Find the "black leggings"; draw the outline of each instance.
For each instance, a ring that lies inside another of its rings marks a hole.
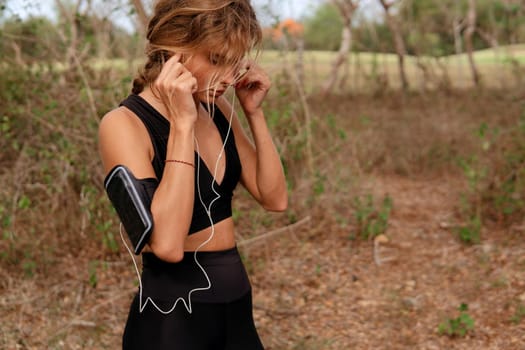
[[[193,258],[193,253],[185,253],[184,259],[178,263],[163,262],[150,253],[143,253],[143,263],[142,282],[143,286],[142,305],[143,309],[140,313],[140,293],[135,297],[131,306],[123,337],[123,350],[162,350],[261,350],[263,346],[255,328],[252,311],[251,289],[248,278],[237,249],[233,248],[223,251],[198,253],[198,260],[206,270],[211,282],[210,290],[194,292],[191,298],[191,314],[180,301],[170,314],[161,313],[155,306],[165,311],[171,310],[176,299],[181,297],[187,300],[188,292],[194,288],[208,285],[202,272],[197,266]]]
[[[147,306],[143,312],[139,314],[139,304],[138,295],[134,299],[123,337],[123,350],[130,350],[165,350],[257,350],[264,349],[255,328],[252,313],[251,291],[244,296],[238,300],[226,303],[207,303],[193,302],[191,315],[184,307],[177,307],[170,314],[164,315],[154,308]]]

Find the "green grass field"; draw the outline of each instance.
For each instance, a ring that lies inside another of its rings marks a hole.
[[[492,49],[479,50],[474,53],[474,58],[477,63],[496,63],[498,64],[505,63],[513,59],[525,64],[525,44],[518,44],[520,45],[503,46],[496,50]],[[363,63],[371,64],[376,60],[382,62],[397,63],[397,57],[394,53],[385,54],[381,54],[366,52],[354,53],[349,57],[349,62],[358,59]],[[305,61],[314,61],[318,64],[331,64],[337,52],[327,51],[307,51],[305,54]],[[263,63],[272,63],[283,58],[289,58],[293,53],[286,55],[279,51],[273,50],[264,50],[261,55],[261,59]],[[440,60],[449,61],[467,62],[468,59],[465,53],[460,55],[453,55],[441,57]],[[413,56],[407,56],[408,62],[415,62],[417,59]],[[433,57],[424,56],[420,58],[425,60],[434,59]]]
[[[465,88],[472,86],[472,78],[467,54],[460,54],[437,58],[425,56],[421,57],[406,56],[406,70],[410,86],[417,88],[431,88],[442,85],[445,77],[452,87]],[[502,47],[496,50],[492,49],[481,50],[474,53],[474,59],[482,78],[483,84],[488,87],[509,87],[509,84],[520,84],[525,74],[525,44]],[[349,57],[347,89],[366,89],[376,84],[386,84],[390,87],[399,87],[399,73],[397,56],[393,54],[364,53],[353,53]],[[304,57],[305,71],[309,73],[305,79],[306,87],[312,87],[327,77],[336,53],[324,51],[306,51]],[[285,53],[271,50],[262,52],[260,59],[261,64],[268,68],[270,72],[278,72],[283,69],[295,65],[297,58],[295,52]]]

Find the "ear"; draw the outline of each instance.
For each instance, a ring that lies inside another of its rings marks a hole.
[[[159,52],[162,62],[163,63],[170,59],[173,55],[174,54],[166,50],[162,50]]]

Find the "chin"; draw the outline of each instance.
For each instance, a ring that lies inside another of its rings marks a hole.
[[[194,96],[198,101],[206,103],[206,102],[210,101],[210,102],[215,98],[213,94],[212,94],[207,91],[201,91],[195,94],[194,95]]]

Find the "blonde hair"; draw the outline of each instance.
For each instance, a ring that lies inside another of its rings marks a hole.
[[[205,50],[216,55],[221,58],[221,64],[234,66],[240,62],[248,52],[260,45],[262,37],[262,32],[254,11],[249,0],[161,0],[156,3],[153,15],[148,25],[146,37],[148,41],[145,52],[147,56],[146,62],[133,82],[132,93],[139,93],[156,79],[160,72],[164,62],[176,52],[185,56],[201,50]]]

